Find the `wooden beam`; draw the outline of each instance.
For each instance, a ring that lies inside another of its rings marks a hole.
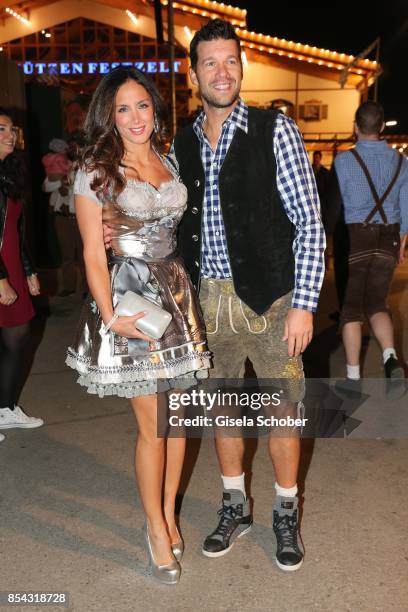
[[[15,12],[20,13],[27,11],[29,11],[44,5],[50,4],[52,2],[45,0],[37,0],[21,2],[15,2],[8,0],[0,0],[0,8],[3,12],[6,7],[12,8]]]

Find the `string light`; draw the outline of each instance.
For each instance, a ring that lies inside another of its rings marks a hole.
[[[276,54],[281,57],[286,57],[290,59],[295,59],[298,61],[305,61],[310,64],[314,63],[320,66],[325,66],[329,68],[339,70],[343,70],[344,66],[342,63],[334,63],[326,60],[322,60],[287,51],[280,49],[276,49],[272,48],[266,49],[256,44],[247,42],[243,41],[245,42],[241,42],[242,47],[246,47],[253,50],[266,52],[270,54]],[[358,70],[355,68],[351,68],[350,72],[357,74],[362,74],[365,72],[362,70]]]
[[[5,10],[7,13],[20,21],[26,25],[30,25],[30,21],[23,17],[23,16],[16,12],[12,9],[8,7],[6,7]]]
[[[131,11],[127,9],[126,11],[125,11],[128,16],[135,25],[139,24],[138,23],[138,17]]]
[[[282,55],[288,56],[287,52],[279,53],[279,51],[286,49],[293,49],[292,57],[299,60],[299,56],[303,56],[301,61],[306,61],[309,63],[315,63],[319,65],[325,65],[331,68],[341,69],[356,58],[353,56],[347,56],[343,53],[312,47],[306,44],[296,43],[275,37],[273,37],[273,44],[280,49],[272,51]],[[240,37],[244,46],[246,41],[256,39],[269,46],[271,44],[269,35],[255,34],[244,29],[237,28],[237,33]],[[377,70],[378,66],[377,62],[369,60],[358,59],[355,66],[363,69],[360,74],[364,74],[367,70],[372,71]],[[324,61],[328,57],[332,58],[332,62]],[[258,45],[258,50],[261,50]]]
[[[190,41],[191,41],[193,37],[193,33],[189,27],[188,26],[184,26],[184,31],[189,42]]]
[[[188,12],[192,14],[213,19],[220,17],[220,12],[223,16],[234,17],[234,19],[230,19],[233,25],[236,25],[242,27],[246,25],[246,11],[238,8],[213,1],[199,0],[195,0],[189,5],[178,2],[173,2],[174,9],[182,10],[184,12]],[[161,0],[162,5],[167,6],[169,0]],[[203,7],[203,10],[199,7]]]

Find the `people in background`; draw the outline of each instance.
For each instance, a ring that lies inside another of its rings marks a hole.
[[[321,151],[313,151],[313,162],[312,166],[319,196],[322,207],[323,209],[325,199],[326,191],[328,183],[330,172],[327,168],[322,165],[322,155]]]
[[[24,169],[20,156],[15,152],[16,134],[11,116],[6,110],[0,109],[0,345],[0,429],[19,428],[34,428],[43,425],[43,419],[28,416],[18,404],[18,393],[21,386],[21,377],[23,354],[30,332],[30,320],[36,315],[30,296],[37,296],[40,292],[39,281],[25,242],[24,192],[26,187]],[[5,437],[1,433],[0,442]]]
[[[78,138],[72,137],[67,144],[57,138],[50,142],[50,149],[61,148],[61,153],[48,154],[42,159],[46,170],[46,177],[43,183],[43,190],[49,194],[49,205],[55,217],[55,227],[59,245],[61,260],[59,286],[59,297],[66,297],[78,291],[85,298],[87,291],[87,286],[82,251],[82,243],[75,215],[73,184],[74,175],[72,167],[72,161]]]
[[[393,326],[388,303],[388,297],[395,268],[403,258],[408,227],[408,160],[381,140],[380,135],[384,128],[384,112],[381,105],[373,101],[366,101],[356,110],[354,128],[357,139],[355,148],[338,155],[335,160],[335,165],[349,241],[348,276],[343,305],[341,311],[340,322],[346,357],[346,380],[341,387],[352,392],[360,393],[360,359],[363,321],[367,320],[381,348],[389,398],[397,398],[405,392],[404,370],[396,352]]]

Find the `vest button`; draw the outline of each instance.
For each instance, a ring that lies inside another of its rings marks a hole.
[[[201,186],[200,185],[200,181],[201,180],[197,179],[194,181],[194,185],[197,187]]]
[[[193,207],[191,210],[191,213],[194,214],[198,214],[199,211],[197,207]]]
[[[199,240],[198,236],[194,234],[193,236],[192,234],[192,239],[195,243],[196,242]]]

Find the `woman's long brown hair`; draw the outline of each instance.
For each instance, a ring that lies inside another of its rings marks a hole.
[[[27,186],[28,180],[24,154],[20,151],[15,150],[2,161],[0,161],[0,189],[10,197],[18,200],[27,198]],[[0,116],[5,116],[13,122],[12,114],[7,110],[0,107]]]
[[[133,80],[144,87],[151,98],[153,106],[155,122],[155,130],[152,135],[152,145],[159,152],[163,151],[164,139],[164,125],[163,121],[164,109],[164,103],[153,81],[142,72],[132,67],[118,67],[113,70],[101,80],[93,95],[84,124],[84,143],[79,152],[77,162],[77,166],[88,172],[96,171],[90,187],[95,191],[98,198],[103,201],[108,193],[114,202],[127,184],[124,175],[120,172],[119,167],[125,153],[123,142],[115,127],[115,100],[118,89],[129,80]]]

